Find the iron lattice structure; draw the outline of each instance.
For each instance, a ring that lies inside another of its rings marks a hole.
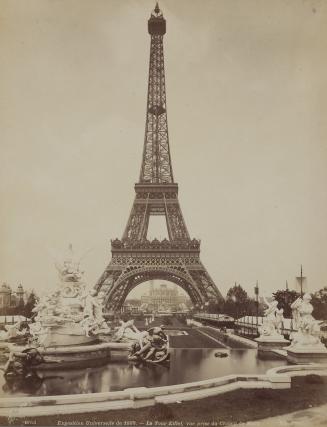
[[[166,98],[163,43],[163,37],[166,31],[166,22],[157,4],[148,22],[148,30],[151,37],[146,124],[143,157],[139,182],[135,186],[136,194],[129,218],[122,239],[111,240],[112,259],[96,285],[99,297],[103,302],[106,312],[116,311],[120,309],[128,293],[136,286],[145,281],[155,279],[162,279],[171,281],[182,287],[189,295],[194,305],[201,306],[210,301],[216,301],[223,298],[200,260],[200,241],[190,238],[180,207],[178,199],[178,184],[174,182],[169,145],[166,105]],[[165,215],[169,238],[162,241],[156,239],[152,241],[147,240],[147,234],[150,215]]]

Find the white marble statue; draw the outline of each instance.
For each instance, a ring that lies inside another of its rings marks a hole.
[[[56,261],[55,264],[62,282],[78,282],[82,279],[84,272],[80,268],[80,259],[77,259],[73,251],[72,245],[70,243],[67,254],[63,261]]]
[[[306,293],[302,298],[304,299],[298,298],[296,306],[296,315],[297,327],[298,331],[293,333],[291,336],[292,341],[290,347],[294,348],[297,347],[297,348],[309,346],[310,347],[325,349],[325,347],[321,341],[319,337],[319,333],[320,329],[319,325],[319,321],[315,320],[312,315],[313,307],[311,303],[311,298],[310,294]],[[294,306],[291,312],[295,311]]]
[[[86,291],[86,289],[80,299],[83,301],[83,320],[80,322],[86,332],[87,336],[93,335],[97,333],[110,333],[111,329],[106,322],[103,316],[102,307],[97,298],[97,293],[95,289],[90,290],[92,291]]]
[[[284,319],[283,314],[283,309],[277,309],[278,303],[274,298],[270,303],[264,296],[264,302],[268,307],[265,311],[265,317],[263,321],[263,325],[259,328],[260,338],[263,337],[278,338],[282,338],[281,332],[283,324]]]
[[[94,318],[98,316],[99,314],[99,304],[97,301],[96,296],[96,292],[93,288],[91,291],[85,290],[81,297],[81,299],[83,302],[83,313],[84,317],[89,317]]]
[[[87,290],[85,284],[82,279],[84,272],[80,267],[80,259],[77,259],[73,252],[71,244],[67,254],[61,262],[56,261],[55,265],[58,271],[60,280],[57,289],[53,292],[41,298],[33,310],[34,314],[33,318],[34,322],[31,328],[31,336],[41,344],[50,345],[74,344],[87,343],[95,339],[94,336],[100,333],[109,333],[110,329],[105,320],[102,313],[102,307],[97,297],[97,292],[94,290]]]
[[[34,314],[34,322],[38,322],[42,321],[43,324],[53,324],[62,323],[64,320],[62,315],[60,315],[58,303],[59,292],[57,290],[55,293],[42,297],[35,307],[31,310]]]

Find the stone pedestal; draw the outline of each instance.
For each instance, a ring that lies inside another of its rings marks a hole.
[[[281,355],[274,351],[277,350],[281,350],[290,344],[290,341],[285,339],[283,336],[276,335],[278,336],[261,336],[255,340],[258,344],[258,354],[260,358],[267,359],[280,359]]]
[[[80,325],[75,323],[71,323],[72,324],[46,326],[44,333],[39,335],[39,340],[42,344],[42,347],[59,347],[91,344],[97,342],[97,337],[94,336],[86,337],[85,332]]]
[[[278,336],[270,336],[264,337],[266,336],[260,336],[260,337],[255,339],[255,340],[258,344],[258,349],[264,350],[269,349],[281,349],[286,346],[290,344],[290,341],[286,339],[282,336]]]
[[[298,364],[317,363],[327,363],[327,350],[324,345],[318,346],[310,346],[292,346],[287,349],[287,360],[292,363]]]

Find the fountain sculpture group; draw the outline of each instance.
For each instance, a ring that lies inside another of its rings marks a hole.
[[[147,331],[139,331],[135,326],[133,320],[126,322],[121,321],[120,326],[115,328],[107,323],[102,313],[102,307],[98,301],[96,291],[88,290],[83,280],[83,272],[80,268],[80,262],[75,259],[71,245],[68,254],[62,263],[57,262],[56,267],[59,273],[59,283],[55,291],[41,298],[33,310],[33,323],[20,322],[10,327],[0,337],[0,341],[13,342],[24,339],[26,344],[22,347],[14,346],[4,371],[7,381],[17,377],[26,379],[31,377],[31,371],[43,369],[50,369],[89,366],[96,364],[109,362],[113,350],[121,350],[129,360],[145,362],[155,364],[169,360],[168,339],[162,327],[152,328]]]
[[[57,262],[56,267],[58,271],[60,280],[56,291],[49,295],[42,297],[33,310],[35,314],[34,321],[30,326],[30,330],[36,344],[46,348],[47,347],[71,345],[80,345],[96,342],[99,334],[107,334],[111,332],[110,328],[107,324],[102,314],[102,308],[98,302],[94,290],[88,291],[82,279],[84,273],[80,268],[80,262],[75,259],[71,246],[70,246],[68,255],[62,263]]]
[[[266,299],[265,302],[268,307],[265,312],[265,317],[262,325],[259,329],[260,337],[256,339],[258,346],[259,353],[263,354],[268,351],[281,349],[286,350],[287,358],[290,362],[297,363],[326,362],[327,358],[327,350],[325,346],[321,341],[319,334],[320,330],[319,321],[315,320],[312,314],[313,308],[310,294],[306,293],[303,298],[299,297],[291,304],[292,314],[292,329],[296,330],[290,334],[290,342],[284,338],[281,334],[284,322],[283,309],[278,309],[278,302],[274,299],[269,303]]]

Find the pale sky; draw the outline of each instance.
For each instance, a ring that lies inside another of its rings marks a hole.
[[[260,292],[268,295],[273,291],[284,287],[286,279],[292,285],[302,262],[310,292],[327,285],[327,194],[326,190],[327,176],[327,1],[313,0],[160,0],[160,6],[167,21],[167,33],[164,39],[169,133],[174,176],[179,185],[179,200],[190,235],[201,239],[201,260],[223,295],[236,280],[252,295],[255,282],[259,280]],[[110,239],[122,236],[134,198],[134,183],[138,180],[143,146],[150,37],[147,32],[147,20],[156,2],[148,0],[0,0],[0,51],[1,209],[0,280],[16,286],[20,282],[26,287],[42,292],[56,288],[57,278],[51,253],[64,251],[71,241],[80,254],[91,249],[83,260],[87,282],[93,286],[110,260]]]

